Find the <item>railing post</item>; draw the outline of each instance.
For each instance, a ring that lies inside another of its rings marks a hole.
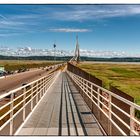
[[[88,95],[88,83],[87,85],[88,82],[87,81],[85,82],[86,86],[85,84],[86,92]]]
[[[84,90],[84,80],[82,78],[82,90]]]
[[[109,114],[109,134],[112,135],[112,125],[110,120],[112,119],[111,110],[112,110],[111,107],[111,94],[109,94],[109,100],[108,104]]]
[[[46,76],[44,79],[45,83],[44,88],[45,92],[47,89],[47,82],[46,78],[47,80]]]
[[[44,95],[45,91],[45,78],[43,78],[43,88],[42,97]]]
[[[88,89],[87,91],[87,81],[85,81],[85,91],[87,94]]]
[[[39,89],[38,91],[39,87],[39,84],[37,80],[37,87],[36,100],[36,105],[38,102],[38,95]]]
[[[33,83],[31,86],[31,112],[33,109]]]
[[[44,95],[45,91],[45,78],[43,78],[43,93],[42,97]]]
[[[47,83],[46,84],[46,89],[45,90],[49,89],[48,88],[49,78],[48,76],[46,79]]]
[[[100,107],[100,94],[99,96],[100,92],[100,88],[98,88],[97,91],[98,95],[97,93],[97,100],[98,98],[97,103],[98,107]]]
[[[26,114],[25,109],[26,98],[25,100],[26,96],[26,92],[25,94],[26,90],[26,87],[24,87],[23,92],[24,96],[23,94],[23,121],[25,120],[25,116],[26,115],[25,112]]]
[[[91,89],[90,96],[92,99],[92,94],[93,86],[91,83]]]
[[[84,94],[83,95],[84,99],[85,99],[87,95],[85,95],[86,90],[87,92],[86,86],[87,88],[86,83],[86,81],[84,81]]]
[[[43,86],[42,88],[43,83],[43,79],[40,80],[41,83],[40,88],[41,86],[39,97],[40,98],[39,101],[41,99],[43,91]]]
[[[94,106],[92,101],[93,99],[93,95],[92,97],[93,93],[93,86],[90,82],[90,93],[91,105],[91,111],[93,114],[93,106]]]
[[[80,76],[79,80],[80,78],[80,83],[79,81],[80,86],[78,87],[82,88],[82,78]]]
[[[71,76],[73,80],[74,78],[74,74],[71,73]]]
[[[133,119],[135,116],[135,110],[133,106],[130,106],[130,135],[134,135],[133,130],[134,132],[134,123]]]
[[[100,88],[97,88],[97,105],[99,109],[100,107]],[[98,111],[98,118],[100,121],[101,116],[100,115],[100,110],[98,109],[97,113]]]
[[[10,122],[10,135],[13,135],[13,117],[12,119],[13,115],[14,112],[13,111],[14,102],[13,101],[14,97],[14,93],[11,93],[10,102],[11,100],[10,108],[11,112],[10,113],[10,118],[12,118]]]

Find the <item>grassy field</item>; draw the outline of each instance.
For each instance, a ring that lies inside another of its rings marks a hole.
[[[126,93],[130,95],[135,98],[135,103],[139,104],[140,106],[140,63],[139,65],[135,64],[119,64],[97,63],[82,63],[77,66],[79,67],[91,74],[102,80],[103,80],[103,86],[108,89],[110,84],[116,87]]]
[[[13,71],[21,69],[25,69],[36,68],[43,67],[47,66],[52,65],[55,63],[59,63],[61,62],[46,61],[41,61],[27,60],[0,60],[0,66],[4,66],[6,71]]]

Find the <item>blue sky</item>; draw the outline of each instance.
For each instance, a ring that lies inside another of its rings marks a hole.
[[[68,50],[72,50],[75,48],[76,36],[78,33],[79,39],[80,48],[85,50],[108,51],[123,51],[135,54],[140,53],[140,5],[0,5],[0,46],[6,46],[11,48],[24,47],[29,46],[33,48],[42,48],[51,49],[54,42],[55,41],[58,49]]]

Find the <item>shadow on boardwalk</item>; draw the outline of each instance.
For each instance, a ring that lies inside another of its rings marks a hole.
[[[82,97],[70,79],[65,72],[61,72],[60,74],[54,83],[46,94],[32,114],[20,130],[18,134],[19,135],[35,135],[62,136],[74,135],[76,136],[81,135],[79,136],[90,135],[103,135],[103,134],[94,118],[94,117],[90,110],[84,101]]]

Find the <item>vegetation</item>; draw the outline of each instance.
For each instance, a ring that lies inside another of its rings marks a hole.
[[[52,65],[55,63],[56,65],[56,63],[60,63],[60,61],[55,62],[51,61],[41,61],[27,60],[9,60],[11,61],[7,60],[0,60],[0,66],[4,66],[6,71],[14,71],[22,69],[26,69],[35,68],[43,67],[47,66]]]
[[[105,88],[109,88],[109,84],[110,85],[114,86],[126,93],[135,98],[135,103],[136,103],[140,105],[140,65],[136,64],[118,64],[96,63],[82,63],[78,65],[78,66],[86,71],[91,74],[102,80],[103,80],[103,85]]]
[[[60,61],[69,61],[72,57],[73,56],[69,56],[61,57],[55,56],[55,59],[54,56],[25,56],[27,57],[19,56],[4,56],[0,55],[0,60],[42,60],[55,61],[53,60]]]
[[[24,57],[20,56],[4,56],[0,55],[0,60],[53,60],[55,59],[57,61],[68,61],[74,56],[56,56],[54,59],[54,56],[28,56]],[[110,58],[104,58],[90,57],[82,56],[80,57],[81,61],[103,61],[107,62],[105,61],[110,62],[140,62],[140,57],[125,57],[119,58],[121,57],[117,58],[118,57]]]
[[[112,58],[104,58],[90,57],[81,57],[81,60],[84,61],[97,61],[110,62],[140,62],[140,57],[122,57],[116,58],[118,57],[114,58],[116,57]]]

